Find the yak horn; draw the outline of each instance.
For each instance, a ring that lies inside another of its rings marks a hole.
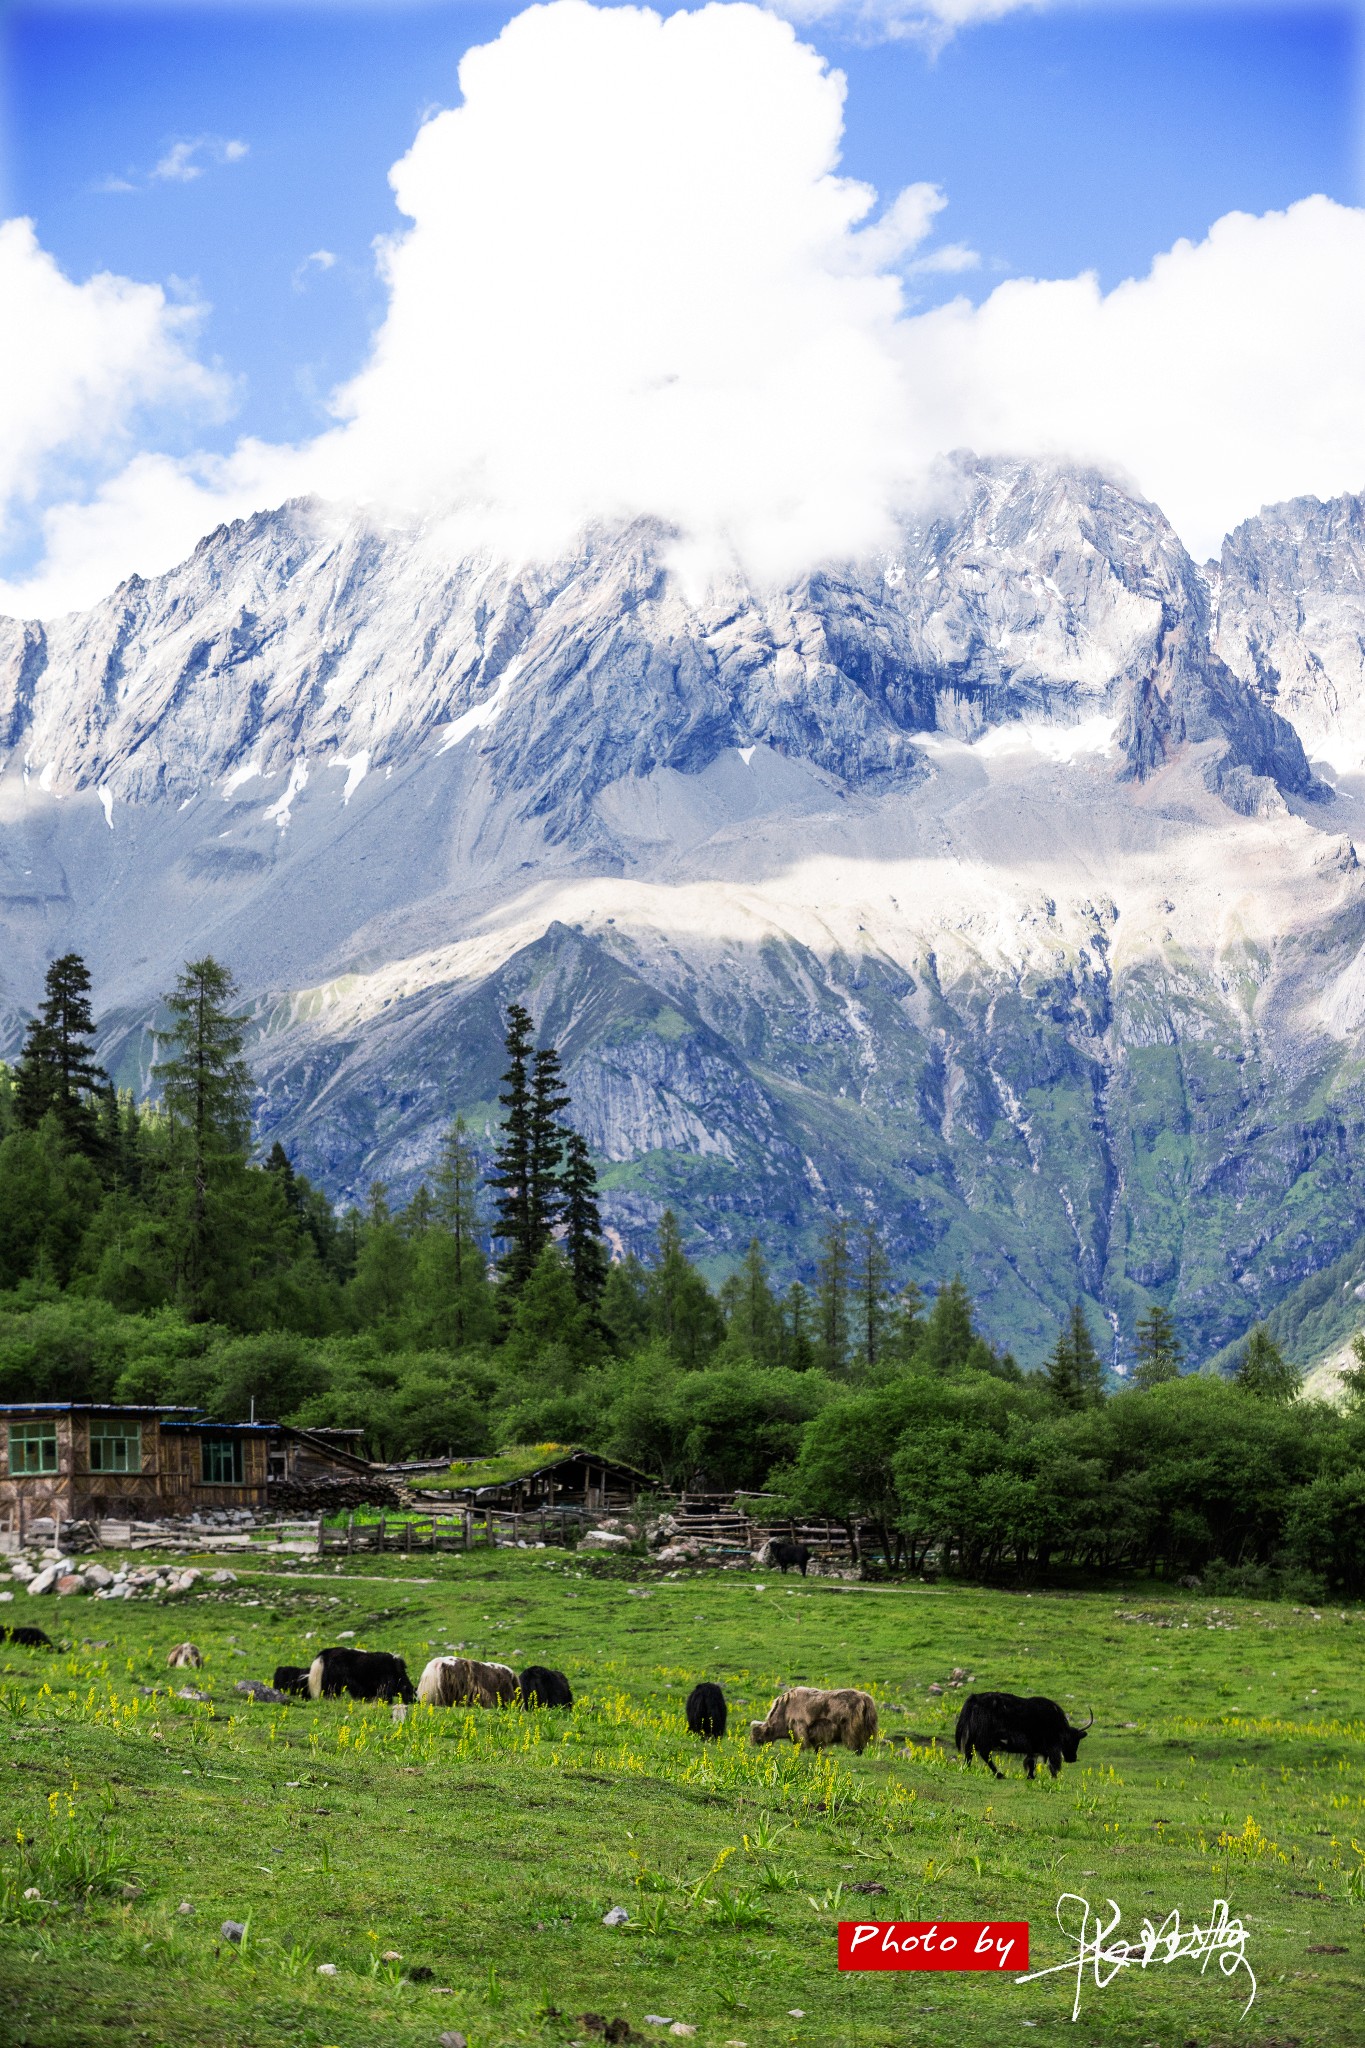
[[[1093,1723],[1094,1719],[1093,1708],[1090,1712],[1089,1719],[1086,1725],[1088,1729]]]

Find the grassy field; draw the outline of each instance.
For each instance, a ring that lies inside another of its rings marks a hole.
[[[646,2014],[694,2026],[698,2048],[1021,2042],[1045,2026],[1080,2044],[1365,2044],[1365,1615],[1151,1593],[1069,1596],[729,1576],[661,1579],[636,1563],[484,1550],[465,1557],[246,1567],[236,1588],[162,1604],[18,1599],[2,1616],[70,1632],[61,1655],[0,1649],[6,1828],[0,1852],[0,2042],[40,2048],[153,2043],[171,2048],[401,2048],[460,2032],[473,2047],[603,2040],[582,2015],[625,2020],[644,2039],[673,2039]],[[836,1971],[840,1919],[1029,1919],[1034,1968],[1065,1959],[1054,1911],[1064,1890],[1120,1904],[1125,1934],[1173,1909],[1203,1919],[1221,1895],[1244,1920],[1259,1991],[1243,2020],[1248,1983],[1184,1961],[1087,1988],[1072,2026],[1073,1979]],[[251,1706],[233,1688],[350,1631],[359,1645],[402,1651],[414,1675],[437,1648],[564,1667],[580,1700],[572,1715],[412,1711],[405,1722],[354,1704]],[[959,1694],[927,1692],[957,1665],[986,1687],[1048,1692],[1096,1723],[1077,1767],[1030,1785],[1016,1760],[1001,1784],[914,1737],[950,1737]],[[865,1685],[879,1701],[885,1738],[861,1758],[747,1747],[744,1722],[785,1682]],[[706,1750],[685,1734],[681,1702],[697,1676],[720,1678],[732,1703],[731,1738]],[[204,1650],[203,1672],[167,1672],[167,1649],[188,1636]],[[167,1691],[189,1680],[213,1702],[182,1702]],[[247,1924],[240,1947],[221,1939],[224,1919]]]

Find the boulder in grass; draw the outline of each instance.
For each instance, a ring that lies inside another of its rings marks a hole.
[[[579,1548],[590,1548],[613,1551],[624,1551],[630,1549],[631,1539],[623,1534],[601,1529],[589,1530],[583,1537]]]
[[[93,1592],[107,1588],[113,1584],[113,1574],[104,1566],[96,1562],[88,1565],[84,1568],[82,1576],[88,1589]]]
[[[250,1680],[237,1681],[234,1688],[237,1693],[247,1695],[255,1702],[266,1704],[287,1704],[289,1696],[260,1681]]]
[[[220,1931],[223,1939],[232,1944],[236,1945],[240,1944],[246,1932],[246,1924],[229,1919],[222,1922]]]
[[[28,1593],[33,1596],[44,1596],[55,1588],[59,1575],[56,1566],[48,1566],[29,1580],[27,1588]]]
[[[84,1594],[88,1591],[83,1574],[69,1573],[59,1577],[54,1590],[59,1597]]]

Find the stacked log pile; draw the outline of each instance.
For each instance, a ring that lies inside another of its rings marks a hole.
[[[353,1511],[364,1507],[399,1508],[401,1503],[399,1490],[392,1482],[376,1474],[309,1480],[271,1480],[269,1487],[269,1503],[272,1510],[281,1510],[306,1516],[329,1515],[339,1511]]]

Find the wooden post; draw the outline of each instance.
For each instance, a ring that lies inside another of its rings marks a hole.
[[[323,1554],[325,1547],[325,1517],[321,1511],[318,1516],[316,1541],[319,1557]]]
[[[463,1528],[464,1548],[466,1552],[472,1548],[473,1538],[473,1510],[467,1506],[463,1512]]]
[[[413,1524],[411,1518],[406,1522],[405,1533],[405,1552],[410,1558],[412,1549]]]
[[[346,1549],[348,1555],[352,1555],[354,1551],[354,1511],[349,1511],[348,1516],[346,1534]]]
[[[386,1514],[381,1513],[378,1528],[378,1537],[377,1548],[380,1555],[384,1552],[386,1545],[386,1527],[387,1519]]]

